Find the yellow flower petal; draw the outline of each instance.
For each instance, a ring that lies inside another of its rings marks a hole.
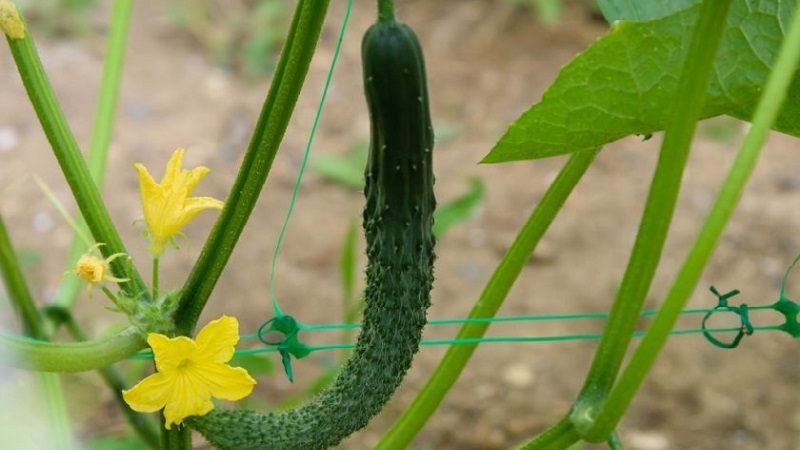
[[[183,216],[180,222],[180,228],[190,221],[200,212],[207,209],[215,209],[220,210],[224,207],[224,202],[210,197],[195,197],[187,200],[184,205],[183,212]]]
[[[168,161],[162,183],[166,187],[170,187],[177,181],[182,169],[182,161],[185,151],[183,148],[179,148],[174,152]]]
[[[185,176],[182,181],[187,189],[187,196],[191,194],[195,188],[199,183],[206,175],[210,173],[210,169],[203,166],[199,166],[183,173]]]
[[[196,358],[205,362],[220,363],[228,362],[233,356],[235,346],[239,340],[239,331],[238,322],[235,318],[224,315],[219,319],[215,320],[207,324],[198,334],[196,339],[197,349]]]
[[[174,387],[164,410],[165,422],[165,428],[170,429],[170,424],[181,424],[184,418],[195,415],[204,415],[211,411],[214,406],[210,399],[211,394],[208,390],[202,383],[198,381],[196,374],[189,370],[189,373],[182,373],[176,377]]]
[[[172,380],[160,373],[156,373],[147,377],[130,389],[122,391],[123,397],[126,402],[133,410],[146,413],[158,411],[163,408],[167,404],[172,392],[173,385]]]
[[[188,359],[192,357],[196,351],[197,347],[194,341],[186,337],[182,336],[174,338],[169,338],[164,335],[156,333],[149,333],[147,341],[153,351],[156,367],[159,372],[166,373],[175,370]]]
[[[211,364],[198,367],[198,372],[202,372],[204,381],[213,397],[226,400],[233,401],[239,400],[248,396],[254,388],[256,381],[250,376],[246,370],[240,367],[234,367],[224,364]]]

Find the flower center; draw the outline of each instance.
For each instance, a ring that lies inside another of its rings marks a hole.
[[[184,371],[188,369],[192,366],[192,362],[189,358],[185,358],[187,359],[184,359],[178,364],[177,369],[178,370]]]
[[[85,280],[91,283],[98,283],[103,280],[104,272],[104,268],[103,261],[96,257],[90,255],[88,256],[85,255],[78,261],[76,270],[77,274]]]

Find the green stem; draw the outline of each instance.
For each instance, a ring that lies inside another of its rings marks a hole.
[[[159,258],[154,258],[152,265],[152,298],[156,300],[158,299],[159,285]]]
[[[191,429],[184,425],[173,425],[171,429],[168,430],[162,426],[161,443],[161,450],[191,450],[192,448]],[[164,421],[163,414],[162,416],[162,422]]]
[[[395,0],[378,0],[378,21],[382,23],[389,22],[394,22],[396,19]]]
[[[667,295],[663,306],[659,311],[633,355],[628,365],[609,396],[606,404],[587,436],[598,439],[605,435],[616,426],[652,366],[668,335],[696,285],[727,223],[732,215],[747,182],[754,169],[767,135],[786,97],[788,88],[800,60],[800,8],[796,8],[769,78],[752,120],[752,125],[733,164],[723,184],[717,199],[700,231],[692,248]]]
[[[572,417],[579,431],[587,431],[615,380],[638,321],[639,314],[659,262],[674,211],[697,120],[700,114],[717,50],[726,22],[727,12],[732,0],[707,0],[702,3],[699,17],[675,95],[674,108],[667,125],[652,183],[630,259],[584,386],[575,404]]]
[[[566,449],[570,448],[581,439],[568,417],[565,417],[555,425],[531,441],[520,446],[515,450],[522,450],[545,449],[547,450]]]
[[[300,0],[297,4],[290,28],[264,105],[236,179],[224,207],[183,288],[175,316],[178,332],[186,336],[191,333],[233,250],[255,205],[287,127],[309,68],[329,4],[329,0]]]
[[[160,446],[160,438],[158,430],[153,422],[148,420],[148,416],[133,411],[122,396],[122,391],[128,387],[122,375],[114,366],[108,366],[97,369],[101,377],[114,394],[117,405],[127,421],[142,440],[150,447],[158,450]],[[57,324],[65,324],[66,328],[76,341],[85,342],[88,338],[72,315],[69,309],[65,307],[52,306],[47,308],[50,317]]]
[[[122,75],[126,43],[133,0],[116,0],[113,7],[99,98],[97,106],[87,160],[88,170],[98,189],[103,189],[109,146],[115,118]],[[64,277],[59,285],[55,297],[54,306],[72,307],[75,303],[81,286],[81,280],[77,277]],[[73,267],[78,258],[86,251],[86,244],[77,235],[73,238],[67,261],[67,267]],[[85,230],[86,223],[82,220],[78,226]]]
[[[79,148],[66,120],[44,70],[30,34],[26,33],[24,39],[8,39],[9,46],[27,93],[78,206],[96,241],[106,244],[99,249],[107,257],[115,253],[127,253],[120,237],[103,202],[99,191],[92,179]],[[132,280],[119,285],[130,297],[148,296],[145,286],[140,276],[127,259],[119,258],[111,263],[112,272],[119,278],[128,278]]]
[[[479,318],[494,317],[534,249],[597,154],[599,150],[578,152],[572,155],[535,209],[498,266],[475,305],[470,313],[469,318]],[[463,370],[478,345],[452,345],[426,384],[413,401],[391,428],[385,434],[375,448],[380,449],[407,448],[410,442],[432,415]],[[455,339],[471,339],[483,337],[490,324],[489,323],[464,323]]]
[[[78,343],[53,343],[35,340],[21,336],[0,332],[0,364],[30,370],[49,372],[76,372],[92,370],[107,366],[123,359],[147,347],[146,342],[137,329],[130,327],[120,333],[107,338]]]
[[[27,283],[23,274],[15,251],[12,244],[2,216],[0,214],[0,272],[5,288],[8,292],[10,301],[17,315],[26,335],[39,339],[46,339],[43,319],[34,301]]]

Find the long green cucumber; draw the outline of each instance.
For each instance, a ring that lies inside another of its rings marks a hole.
[[[308,450],[329,448],[365,426],[386,404],[402,381],[418,348],[426,318],[433,278],[434,244],[432,229],[435,205],[432,165],[433,133],[429,112],[424,61],[420,45],[414,33],[408,26],[392,20],[376,23],[367,31],[362,42],[362,57],[365,92],[371,120],[371,138],[370,153],[365,173],[365,206],[363,217],[368,259],[364,317],[356,348],[333,383],[308,403],[295,409],[267,414],[250,411],[213,411],[205,416],[188,418],[186,422],[201,433],[213,444],[223,449],[285,449]]]

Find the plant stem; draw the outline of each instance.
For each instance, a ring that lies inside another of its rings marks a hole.
[[[588,436],[598,438],[605,435],[616,426],[650,369],[698,281],[727,223],[731,217],[757,161],[767,135],[786,97],[788,88],[800,59],[800,8],[796,8],[762,96],[753,116],[752,125],[712,207],[704,224],[697,236],[696,241],[674,281],[660,309],[611,393],[602,411],[598,416]]]
[[[101,339],[78,343],[53,343],[31,339],[8,333],[0,332],[0,364],[30,370],[49,372],[78,372],[92,370],[107,366],[123,359],[146,347],[146,342],[137,329],[130,327],[116,335]]]
[[[17,256],[12,244],[2,216],[0,214],[0,272],[5,288],[8,292],[10,301],[17,315],[26,335],[39,339],[46,339],[43,319],[34,301],[27,283],[22,272]]]
[[[168,430],[162,426],[162,435],[161,444],[162,442],[161,450],[191,450],[192,448],[191,430],[188,426],[182,425],[173,425],[171,429]],[[164,421],[163,414],[162,415],[162,422]]]
[[[285,132],[310,65],[329,4],[329,0],[300,0],[297,4],[290,28],[266,99],[238,174],[222,211],[183,288],[175,316],[177,329],[180,334],[187,335],[191,333],[233,250],[255,205]]]
[[[24,39],[8,39],[9,47],[30,100],[82,214],[88,225],[96,241],[106,244],[99,249],[107,257],[116,253],[127,253],[120,237],[103,202],[98,189],[92,179],[79,148],[66,120],[44,70],[30,33],[26,33]],[[115,276],[121,278],[128,278],[132,281],[120,283],[120,288],[132,298],[147,297],[148,293],[140,276],[132,265],[121,258],[111,262],[111,269]]]
[[[127,386],[123,377],[114,366],[111,365],[97,369],[106,384],[113,391],[115,399],[119,408],[126,420],[143,441],[150,447],[154,449],[160,449],[160,438],[158,430],[153,422],[149,420],[147,416],[133,411],[122,396],[122,392]],[[64,324],[72,337],[78,342],[86,342],[88,338],[74,318],[69,308],[56,306],[52,306],[45,309],[55,324]]]
[[[159,285],[159,258],[155,257],[157,258],[153,258],[152,267],[152,297],[155,301],[158,299]]]
[[[574,153],[570,158],[536,207],[491,277],[480,297],[470,313],[469,318],[479,318],[494,317],[534,249],[599,151],[599,149]],[[407,448],[414,437],[432,415],[461,373],[477,347],[476,345],[452,345],[425,385],[413,401],[391,428],[385,434],[374,449],[387,449]],[[471,339],[483,337],[490,323],[465,323],[459,331],[455,339]]]
[[[571,446],[579,441],[580,437],[574,427],[568,416],[565,417],[555,425],[529,442],[524,444],[515,450],[548,449],[546,450],[565,449],[572,448]]]
[[[103,189],[109,146],[115,118],[122,75],[126,43],[133,0],[116,0],[113,7],[99,98],[87,158],[87,164],[90,175],[98,189]],[[53,305],[71,307],[75,304],[81,284],[79,277],[64,277],[58,287]],[[71,268],[86,249],[86,244],[76,235],[72,241],[66,266]],[[87,226],[82,219],[79,225],[83,230]]]
[[[378,0],[378,21],[382,23],[392,22],[396,21],[396,17],[395,0]]]
[[[701,4],[699,17],[674,98],[674,108],[666,127],[664,138],[637,236],[626,270],[585,383],[572,411],[573,421],[580,433],[588,430],[614,382],[638,321],[639,314],[659,262],[674,211],[697,120],[700,114],[717,50],[726,22],[727,12],[732,0],[706,0]],[[609,436],[602,436],[602,442]]]

